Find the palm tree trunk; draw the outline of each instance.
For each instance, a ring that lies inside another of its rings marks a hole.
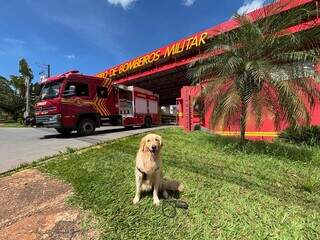
[[[242,102],[240,118],[240,142],[242,145],[245,141],[246,124],[247,105],[246,104]]]

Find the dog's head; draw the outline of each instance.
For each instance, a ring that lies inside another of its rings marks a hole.
[[[147,135],[141,139],[140,145],[140,149],[145,152],[150,151],[148,152],[155,153],[159,153],[161,149],[162,145],[163,147],[162,137],[158,135],[154,134],[149,134]]]

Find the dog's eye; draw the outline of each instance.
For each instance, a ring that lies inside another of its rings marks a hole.
[[[147,142],[150,142],[152,140],[148,139]]]
[[[161,140],[157,139],[155,140],[158,142]]]

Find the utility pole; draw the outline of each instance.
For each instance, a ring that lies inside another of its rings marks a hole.
[[[24,118],[26,119],[30,114],[30,87],[29,78],[26,76],[24,76],[26,88],[26,108],[24,114]]]
[[[39,73],[42,77],[42,75],[46,75],[46,78],[49,78],[51,75],[51,65],[49,64],[45,64],[36,62],[36,63],[40,68],[42,71]],[[46,68],[46,70],[43,69]]]
[[[51,68],[50,64],[47,64],[47,77],[49,78],[51,74],[50,75],[51,71],[50,73],[51,69],[49,68]]]

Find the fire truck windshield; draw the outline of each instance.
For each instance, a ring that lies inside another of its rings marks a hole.
[[[55,82],[47,84],[42,88],[41,93],[41,100],[50,99],[58,97],[60,92],[60,89],[62,82],[60,81],[56,82]]]

